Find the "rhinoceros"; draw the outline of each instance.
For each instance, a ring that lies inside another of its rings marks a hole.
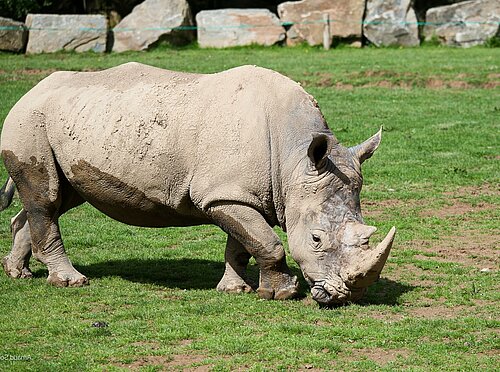
[[[17,188],[23,208],[12,220],[13,243],[11,252],[3,260],[4,269],[10,277],[31,277],[28,263],[31,253],[48,268],[48,282],[57,286],[80,286],[88,284],[88,279],[74,268],[65,252],[57,219],[71,208],[87,202],[112,218],[127,224],[148,227],[189,226],[214,223],[228,234],[225,255],[225,272],[216,289],[228,292],[248,292],[252,290],[245,274],[249,260],[253,255],[260,269],[257,294],[264,299],[287,299],[297,295],[298,281],[286,264],[284,247],[272,227],[279,226],[287,233],[291,255],[298,264],[315,300],[326,306],[354,301],[360,298],[367,287],[377,279],[389,254],[395,234],[394,226],[374,249],[367,242],[377,228],[364,224],[360,208],[361,164],[373,154],[381,140],[381,131],[359,145],[349,148],[342,146],[329,129],[316,101],[299,84],[276,72],[254,66],[243,66],[213,74],[195,74],[174,72],[137,63],[128,63],[98,72],[55,72],[43,80],[18,101],[6,118],[1,137],[1,154],[10,177],[2,192],[2,206],[9,205],[13,187]]]

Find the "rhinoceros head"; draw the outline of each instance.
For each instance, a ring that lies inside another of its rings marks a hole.
[[[381,130],[376,135],[359,145],[351,148],[347,148],[339,144],[332,135],[324,134],[315,134],[308,149],[308,155],[295,172],[295,184],[291,186],[287,194],[286,221],[290,250],[293,257],[300,266],[306,280],[311,287],[312,297],[320,304],[329,306],[357,300],[362,296],[368,286],[377,280],[389,254],[395,234],[394,226],[383,241],[374,248],[369,246],[369,239],[376,230],[375,227],[364,224],[360,206],[360,193],[362,185],[361,164],[373,154],[381,141]]]

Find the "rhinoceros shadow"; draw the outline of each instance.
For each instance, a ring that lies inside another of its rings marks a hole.
[[[400,303],[399,299],[404,294],[412,291],[418,287],[398,282],[387,278],[382,277],[375,283],[370,286],[361,300],[359,300],[358,304],[363,306],[376,305],[399,305]]]
[[[88,277],[92,283],[92,278],[117,277],[134,282],[151,284],[169,288],[190,289],[215,289],[223,275],[225,267],[224,262],[203,259],[183,258],[173,259],[175,258],[149,259],[130,258],[132,259],[103,261],[87,265],[75,265],[75,268]],[[249,281],[255,288],[257,287],[259,272],[258,268],[256,264],[249,264],[247,273]],[[300,284],[301,290],[298,297],[304,297],[306,294],[306,289],[307,285],[303,279],[299,269],[291,268],[292,273],[298,277],[301,282]],[[38,277],[38,272],[34,274]]]
[[[152,284],[170,288],[191,289],[211,289],[216,287],[224,272],[224,263],[210,260],[189,258],[171,259],[164,258],[160,259],[148,259],[132,258],[131,259],[104,261],[86,265],[75,266],[77,269],[89,278],[92,283],[92,278],[115,277],[119,277],[126,280],[134,282]]]
[[[86,265],[75,265],[75,268],[88,277],[92,283],[92,279],[111,277],[118,277],[133,282],[157,285],[163,287],[185,289],[215,289],[224,272],[224,262],[203,259],[183,258],[171,258],[151,259],[129,258],[130,259],[102,261]],[[398,305],[400,296],[415,289],[416,287],[381,277],[379,281],[370,286],[364,296],[357,304],[364,306],[383,304],[388,305]],[[309,289],[299,269],[292,267],[291,272],[298,277],[300,282],[299,299],[306,297],[309,293]],[[258,283],[258,267],[254,264],[248,266],[248,277],[252,283]],[[47,275],[47,271],[43,269],[34,271],[34,277],[42,277]]]

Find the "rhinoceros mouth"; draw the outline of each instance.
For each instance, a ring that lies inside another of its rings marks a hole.
[[[351,295],[351,291],[346,287],[342,285],[338,286],[334,286],[324,281],[321,282],[315,282],[311,289],[312,298],[319,304],[323,306],[332,306],[344,304],[350,299]]]
[[[354,302],[358,300],[365,294],[366,288],[349,288],[351,289],[343,288],[328,288],[328,291],[322,283],[316,283],[311,289],[312,298],[322,307],[332,307],[341,306],[351,302]]]

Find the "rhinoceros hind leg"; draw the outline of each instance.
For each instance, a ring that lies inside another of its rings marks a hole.
[[[34,214],[32,218],[29,218],[33,240],[33,253],[35,258],[47,266],[49,273],[47,280],[49,284],[59,287],[78,287],[90,284],[88,279],[74,268],[65,251],[61,237],[57,217],[50,217],[44,214]],[[38,246],[34,242],[44,242]]]
[[[249,293],[253,291],[252,285],[248,283],[248,280],[246,276],[246,269],[251,256],[243,246],[243,245],[229,235],[228,236],[225,254],[225,271],[223,277],[216,287],[218,291],[230,293]]]
[[[41,262],[46,264],[49,271],[49,275],[47,279],[48,283],[58,287],[78,287],[90,284],[89,280],[74,268],[65,251],[60,234],[58,222],[58,217],[70,209],[79,205],[85,202],[69,184],[66,179],[61,180],[62,196],[61,206],[52,220],[45,219],[45,221],[37,221],[37,223],[50,227],[45,232],[46,242],[52,242],[43,249],[33,250],[35,257]],[[39,220],[35,217],[34,220]]]
[[[31,255],[31,237],[28,224],[26,211],[23,208],[16,216],[12,218],[11,223],[12,238],[13,240],[11,252],[5,257],[4,257],[2,262],[4,270],[9,277],[16,278],[32,278],[33,275],[29,268],[29,262]]]
[[[72,207],[84,202],[57,168],[54,157],[49,155],[50,151],[42,148],[41,154],[30,156],[30,163],[23,162],[12,152],[2,152],[5,164],[18,189],[20,197],[27,215],[31,240],[32,253],[35,258],[46,265],[49,272],[48,283],[58,286],[80,286],[88,284],[88,279],[74,268],[65,252],[59,229],[58,219],[60,215]]]
[[[240,242],[256,260],[260,270],[259,288],[257,290],[258,295],[262,298],[267,299],[278,299],[282,300],[295,297],[298,292],[298,282],[297,277],[291,275],[290,271],[286,263],[285,253],[281,242],[271,227],[260,213],[249,206],[238,204],[234,204],[225,203],[219,205],[211,206],[208,212],[210,216],[219,226],[236,240]]]

